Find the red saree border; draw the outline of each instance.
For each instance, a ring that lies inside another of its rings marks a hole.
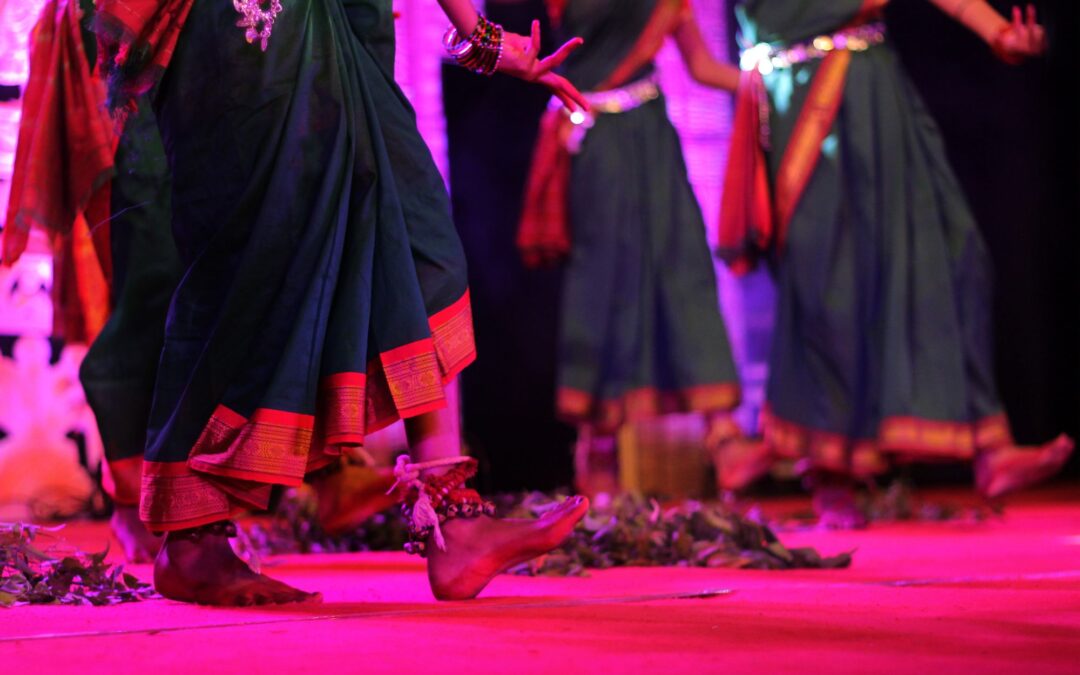
[[[367,376],[361,373],[339,373],[323,378],[320,385],[317,420],[323,425],[318,434],[324,441],[326,445],[336,446],[363,445],[365,431]]]
[[[140,505],[140,518],[152,532],[163,532],[191,528],[229,518],[236,510],[228,494],[219,488],[209,479],[194,472],[183,462],[167,462],[145,461],[143,465]]]
[[[433,340],[428,338],[382,353],[379,359],[385,381],[399,417],[405,418],[415,416],[443,406],[445,402],[444,387]]]
[[[443,384],[449,383],[476,359],[475,333],[473,324],[470,293],[467,289],[462,297],[446,308],[432,315],[429,322],[436,353],[443,375]]]
[[[102,466],[102,487],[115,504],[122,506],[137,506],[139,502],[142,477],[143,457],[139,455],[132,457],[116,460],[106,460]]]
[[[884,419],[879,425],[877,438],[854,439],[841,434],[808,427],[782,418],[766,407],[762,412],[762,427],[766,442],[778,457],[806,461],[810,467],[844,473],[853,472],[860,476],[884,472],[889,466],[884,454],[918,460],[972,460],[979,449],[993,447],[1013,442],[1006,415],[1000,413],[971,422],[940,421],[910,416],[895,416]]]
[[[430,337],[397,348],[382,354],[368,366],[367,416],[366,431],[372,433],[397,421],[443,408],[446,404],[445,386],[476,359],[475,334],[472,321],[471,296],[467,289],[460,298],[429,318]]]
[[[879,444],[883,450],[919,456],[935,456],[972,458],[977,449],[997,446],[1011,442],[1011,433],[1005,414],[998,414],[969,423],[962,423],[930,420],[912,417],[895,417],[884,420],[879,429]]]
[[[798,424],[776,416],[769,407],[764,407],[761,413],[763,435],[766,443],[777,457],[794,460],[805,460],[814,468],[843,473],[850,471],[848,448],[858,442],[847,438],[842,434],[815,429]]]
[[[230,513],[246,507],[265,508],[271,485],[299,486],[305,474],[339,459],[342,446],[362,446],[365,436],[398,420],[446,406],[445,386],[476,357],[469,291],[456,301],[428,318],[432,336],[389,350],[368,364],[368,373],[344,372],[327,375],[320,382],[315,416],[260,407],[249,418],[224,405],[218,405],[185,462],[146,462],[143,468],[140,516],[156,531],[193,527],[229,517]]]
[[[219,405],[193,447],[187,462],[193,470],[214,475],[265,483],[298,486],[306,470],[308,454],[312,446],[315,416],[262,408],[255,411],[248,419],[223,405]]]
[[[569,387],[560,387],[556,393],[556,408],[560,417],[571,423],[594,423],[602,431],[614,430],[623,423],[640,421],[666,414],[685,412],[707,412],[731,410],[740,403],[741,391],[739,384],[734,382],[722,382],[666,391],[653,387],[644,387],[631,390],[617,398],[597,400],[587,392]]]

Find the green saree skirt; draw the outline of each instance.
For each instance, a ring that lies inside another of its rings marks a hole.
[[[292,0],[277,19],[267,52],[245,42],[231,2],[196,0],[154,104],[173,178],[172,228],[184,271],[168,312],[149,425],[140,514],[153,530],[177,530],[225,518],[236,508],[266,506],[272,485],[298,485],[306,472],[324,465],[345,446],[362,444],[365,434],[400,419],[445,406],[444,385],[475,357],[463,251],[451,222],[445,186],[416,128],[413,111],[393,80],[393,19],[389,0]]]
[[[557,404],[560,415],[569,421],[590,423],[607,432],[622,423],[671,412],[730,410],[740,401],[738,379],[717,297],[717,282],[700,210],[688,179],[679,138],[667,115],[662,96],[628,112],[598,115],[571,167],[569,206],[573,242],[564,277],[559,343]]]

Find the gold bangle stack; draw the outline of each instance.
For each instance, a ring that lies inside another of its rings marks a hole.
[[[491,22],[480,14],[476,27],[467,38],[461,39],[456,28],[452,25],[448,28],[443,40],[446,51],[457,64],[478,74],[489,76],[496,72],[502,57],[504,40],[504,31],[501,25]]]

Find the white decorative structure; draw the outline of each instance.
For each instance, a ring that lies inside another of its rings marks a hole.
[[[21,337],[14,345],[13,358],[0,357],[0,427],[6,434],[0,441],[0,519],[13,519],[31,516],[69,515],[81,511],[96,489],[90,473],[98,471],[103,457],[103,451],[95,423],[78,380],[78,369],[86,350],[80,346],[66,346],[57,362],[50,363],[51,347],[47,337]],[[72,438],[73,433],[85,438],[86,458],[80,458],[79,447]]]
[[[0,0],[0,85],[23,87],[27,81],[29,72],[28,44],[31,31],[45,0]],[[10,188],[10,181],[21,109],[21,100],[0,102],[0,225],[5,216]]]

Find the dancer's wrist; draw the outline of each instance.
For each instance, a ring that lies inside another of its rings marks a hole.
[[[466,34],[453,23],[448,29],[443,38],[444,47],[451,58],[459,65],[478,74],[492,76],[498,69],[503,57],[505,34],[502,26],[488,20],[482,15],[478,15],[473,29]]]

